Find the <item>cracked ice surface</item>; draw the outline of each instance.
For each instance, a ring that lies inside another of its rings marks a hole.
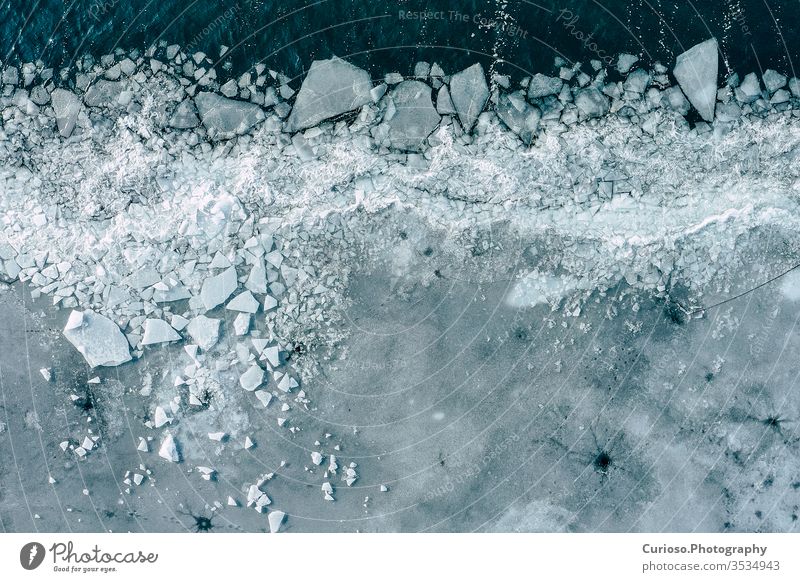
[[[204,252],[216,252],[242,223],[249,232],[270,236],[278,229],[312,224],[331,214],[346,218],[360,208],[374,214],[394,206],[417,214],[432,225],[454,232],[498,221],[508,223],[522,236],[544,236],[565,241],[561,267],[592,286],[610,285],[624,276],[633,284],[656,289],[670,276],[700,290],[733,256],[729,254],[739,237],[758,226],[772,225],[789,231],[797,227],[796,205],[800,133],[791,111],[765,118],[744,119],[726,133],[685,129],[676,114],[663,114],[650,133],[615,115],[590,125],[577,125],[560,134],[543,133],[530,149],[522,151],[515,136],[488,118],[469,147],[455,143],[447,127],[439,129],[426,156],[406,159],[387,156],[371,148],[357,131],[317,136],[319,157],[303,162],[275,131],[263,127],[246,143],[215,148],[190,148],[178,142],[164,150],[159,140],[141,141],[126,125],[116,125],[86,141],[53,140],[18,154],[25,166],[3,168],[5,183],[2,200],[6,242],[23,254],[51,253],[51,257],[70,264],[75,281],[99,268],[110,285],[123,285],[119,275],[149,268],[183,269],[181,253],[172,241],[176,232]],[[231,268],[208,278],[184,271],[182,283],[210,309],[226,300],[236,289],[236,272]],[[612,172],[626,183],[625,193],[597,191],[596,182]],[[138,184],[153,197],[148,204],[130,203],[130,184]],[[144,115],[135,119],[139,132],[157,132]],[[97,210],[122,208],[109,217],[97,216]],[[105,189],[95,187],[100,179],[107,182]]]
[[[337,60],[341,79],[319,70],[305,81],[290,108],[293,91],[279,74],[272,76],[281,86],[261,90],[247,78],[189,96],[156,62],[149,65],[154,74],[92,84],[86,92],[52,91],[52,111],[15,89],[0,143],[7,158],[0,169],[1,261],[4,278],[28,282],[34,294],[73,311],[63,333],[91,366],[116,366],[133,359],[158,361],[157,375],[147,372],[136,394],[153,400],[143,427],[160,431],[140,440],[137,448],[178,464],[197,461],[197,473],[209,482],[222,468],[203,462],[188,434],[199,416],[217,452],[235,440],[244,450],[259,446],[252,425],[266,424],[304,446],[305,413],[330,403],[321,366],[347,365],[354,296],[362,301],[354,319],[373,317],[362,303],[382,300],[371,286],[361,290],[364,276],[386,277],[392,297],[408,298],[438,282],[496,285],[497,304],[520,311],[543,305],[577,321],[590,300],[621,284],[660,297],[682,287],[696,305],[731,293],[749,262],[761,276],[794,254],[782,237],[797,231],[798,158],[797,83],[773,71],[764,75],[765,93],[756,75],[719,91],[725,100],[709,110],[709,73],[700,86],[678,75],[681,87],[651,86],[667,69],[636,69],[636,59],[620,59],[626,82],[605,85],[577,77],[573,88],[561,78],[539,75],[507,93],[488,86],[478,65],[447,79],[421,63],[414,79],[388,74],[385,83],[367,92],[363,73]],[[325,431],[303,455],[309,474],[318,467],[343,490],[361,479],[357,462],[345,462]],[[262,514],[272,504],[270,472],[245,482],[246,504]],[[84,459],[97,447],[97,434],[61,446]],[[405,305],[380,320],[381,331],[402,329]],[[785,253],[773,257],[757,248],[764,232],[776,234],[771,249],[785,244]],[[240,402],[258,403],[259,422],[247,423]],[[281,509],[269,512],[269,527],[277,532],[288,518]],[[321,501],[342,499],[331,481],[323,481]],[[689,102],[713,123],[688,124]],[[794,276],[783,281],[783,295],[795,301]],[[365,422],[380,425],[388,412],[377,407]],[[95,376],[86,383],[103,384],[97,395],[110,393],[114,385]],[[334,426],[343,407],[337,400],[327,410]],[[454,411],[436,410],[430,419],[445,422]],[[705,49],[694,71],[712,67]],[[472,359],[489,366],[494,358],[484,353]],[[337,98],[323,92],[328,84],[343,92]],[[353,373],[336,387],[359,384]],[[305,131],[287,136],[288,123]],[[626,321],[629,330],[639,330],[642,322]]]

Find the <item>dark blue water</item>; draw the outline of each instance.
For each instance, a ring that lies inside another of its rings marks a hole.
[[[106,53],[116,48],[143,48],[160,38],[217,56],[220,43],[234,48],[230,56],[237,70],[259,61],[290,75],[300,75],[312,60],[337,54],[379,74],[392,70],[408,74],[417,60],[439,61],[448,73],[477,60],[518,78],[528,71],[551,71],[556,54],[572,61],[607,58],[624,51],[640,55],[647,61],[659,60],[671,64],[676,54],[711,35],[718,37],[727,66],[742,73],[773,68],[793,75],[800,51],[798,36],[800,4],[797,0],[702,0],[686,1],[644,0],[620,1],[566,0],[512,1],[469,0],[457,2],[319,0],[315,1],[231,0],[0,0],[0,59],[28,61],[40,59],[53,66],[68,65],[76,55]]]

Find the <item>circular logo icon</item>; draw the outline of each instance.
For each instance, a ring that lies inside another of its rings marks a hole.
[[[20,552],[20,562],[23,568],[27,570],[33,570],[40,566],[45,557],[45,549],[43,545],[37,542],[29,542],[23,546]]]

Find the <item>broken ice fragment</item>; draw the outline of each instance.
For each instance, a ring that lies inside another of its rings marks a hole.
[[[273,397],[268,391],[264,390],[256,390],[255,395],[261,403],[265,408],[269,405]]]
[[[207,278],[203,283],[200,296],[206,310],[210,310],[226,301],[231,294],[236,290],[238,283],[235,267],[230,267],[218,275]]]
[[[318,452],[315,451],[311,453],[311,457],[312,461],[315,465],[319,465],[321,464],[323,460],[323,456]]]
[[[198,347],[204,351],[210,350],[217,342],[219,338],[219,333],[221,320],[217,319],[209,318],[203,315],[200,315],[189,322],[187,329],[189,334]]]
[[[83,313],[78,311],[72,311],[68,317],[67,322],[65,326],[65,330],[71,330],[79,328],[83,325]]]
[[[497,114],[506,126],[520,137],[524,143],[529,144],[532,142],[540,123],[541,117],[541,113],[538,108],[528,104],[524,97],[522,91],[513,93],[500,95],[496,108]]]
[[[259,366],[254,364],[244,373],[240,377],[239,382],[242,388],[248,391],[253,391],[262,384],[264,377],[264,371]]]
[[[67,340],[80,352],[91,367],[102,366],[116,366],[131,360],[128,341],[115,323],[106,317],[87,310],[81,314],[73,315],[78,312],[72,312],[63,333]],[[72,327],[79,321],[77,327]]]
[[[187,98],[176,107],[169,121],[170,126],[177,129],[190,129],[198,126],[200,122],[194,105],[191,100]]]
[[[167,433],[163,441],[159,450],[159,456],[171,462],[180,462],[180,457],[178,452],[176,443],[173,437],[170,433]]]
[[[153,424],[154,424],[155,428],[160,428],[166,424],[172,422],[172,418],[168,417],[162,406],[157,406],[155,409]]]
[[[202,122],[211,132],[215,138],[227,139],[246,132],[265,117],[263,110],[256,104],[226,98],[212,92],[201,92],[195,98],[195,103]]]
[[[253,447],[254,446],[254,442],[252,440],[248,435],[245,439],[244,446],[245,449],[249,449]]]
[[[259,258],[255,264],[252,267],[245,285],[246,288],[255,293],[265,294],[267,291],[267,274],[263,261]]]
[[[271,533],[278,533],[284,520],[286,514],[282,511],[276,510],[269,513],[268,518],[269,525]]]
[[[356,109],[371,101],[370,92],[372,85],[369,74],[365,71],[336,57],[330,59],[313,61],[297,95],[294,105],[285,127],[285,131],[294,132],[317,125],[322,121]]]
[[[280,366],[280,351],[278,346],[271,346],[263,349],[262,355],[269,363],[273,368]]]
[[[532,78],[528,87],[528,95],[529,99],[535,99],[557,94],[561,91],[562,83],[560,78],[549,77],[539,73],[537,73]]]
[[[76,124],[81,105],[79,98],[73,93],[67,90],[61,88],[53,90],[51,97],[51,102],[55,115],[58,129],[62,137],[69,137],[72,133]]]
[[[610,106],[606,98],[597,88],[592,86],[578,91],[575,97],[575,103],[583,118],[589,118],[600,117],[608,112]]]
[[[50,369],[48,368],[40,368],[40,373],[46,382],[50,382],[52,378],[52,374]]]
[[[460,121],[465,131],[469,132],[475,124],[489,97],[489,92],[485,77],[484,71],[479,62],[452,76],[450,84],[450,95]]]
[[[240,336],[246,335],[248,333],[250,326],[250,320],[251,316],[247,313],[239,313],[236,317],[234,321],[234,331],[235,335]]]
[[[415,151],[421,151],[423,143],[439,124],[440,117],[433,104],[431,97],[431,88],[423,82],[415,80],[409,80],[398,84],[392,92],[391,96],[396,110],[394,115],[388,122],[390,129],[389,137],[392,147],[402,150]]]
[[[624,74],[628,73],[636,62],[639,60],[637,56],[629,54],[619,54],[618,59],[616,67],[619,73]]]
[[[278,384],[278,388],[285,393],[290,393],[291,389],[297,387],[298,385],[297,381],[290,375],[287,374],[283,376]]]
[[[225,309],[253,314],[258,311],[259,303],[249,290],[236,296],[226,305]]]
[[[679,84],[688,99],[705,121],[713,122],[717,93],[718,59],[718,44],[716,39],[712,38],[694,46],[677,57],[673,73]]]
[[[144,335],[142,341],[142,345],[151,345],[161,343],[165,343],[182,339],[180,335],[165,321],[161,319],[146,319],[144,326]]]
[[[227,434],[228,433],[222,432],[214,432],[212,433],[208,433],[208,438],[215,441],[220,442],[226,438]]]

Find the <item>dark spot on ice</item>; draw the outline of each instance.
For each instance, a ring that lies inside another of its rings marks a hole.
[[[521,341],[525,341],[528,339],[528,335],[525,329],[521,328],[517,328],[515,332],[514,331],[514,336],[517,340]]]
[[[404,231],[400,231],[399,236],[401,240],[406,240],[408,237],[407,233]]]
[[[91,411],[94,407],[94,398],[91,391],[87,391],[85,396],[79,398],[74,401],[74,405],[80,408],[83,412],[87,412]]]
[[[604,451],[600,451],[594,460],[594,464],[595,470],[603,474],[607,473],[613,462],[608,452]]]
[[[438,278],[442,278],[442,274],[440,270],[438,269],[437,268],[434,272],[434,275]]]
[[[715,375],[711,372],[709,372],[705,374],[705,378],[706,382],[710,382],[713,380],[714,376]]]
[[[778,432],[780,432],[783,420],[779,416],[773,415],[772,414],[761,422],[766,426],[767,426]]]
[[[761,510],[756,510],[754,513],[754,514],[758,519],[762,519],[762,515],[763,515]]]
[[[423,255],[428,257],[432,255],[433,254],[433,250],[431,247],[427,247],[427,248],[423,250]]]
[[[672,323],[676,325],[681,325],[685,323],[685,314],[678,304],[672,301],[667,300],[664,307],[664,314],[667,319]]]
[[[213,528],[212,518],[207,517],[203,516],[192,516],[195,520],[195,532],[210,532]]]

